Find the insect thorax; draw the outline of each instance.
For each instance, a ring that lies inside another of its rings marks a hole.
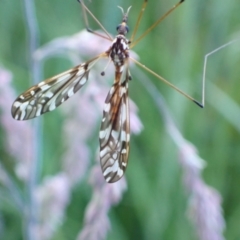
[[[108,52],[109,52],[109,56],[110,56],[115,66],[120,66],[124,65],[125,59],[129,57],[129,41],[124,37],[126,36],[121,35],[117,35],[113,42],[111,47],[110,48]]]

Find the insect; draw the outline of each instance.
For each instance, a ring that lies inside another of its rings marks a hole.
[[[28,120],[39,116],[56,108],[72,96],[87,82],[90,71],[97,62],[103,58],[108,58],[113,62],[115,69],[115,77],[114,82],[106,98],[103,112],[103,116],[99,135],[100,149],[100,161],[104,178],[109,184],[118,181],[123,175],[126,169],[128,162],[129,151],[130,133],[129,104],[128,95],[128,84],[131,79],[129,68],[129,61],[131,60],[146,70],[157,78],[170,86],[201,107],[203,107],[203,105],[182,91],[159,75],[140,63],[129,55],[129,50],[133,47],[175,9],[185,0],[181,0],[162,16],[139,37],[134,41],[142,16],[147,4],[147,0],[144,0],[141,11],[138,17],[137,22],[130,40],[125,37],[129,30],[127,23],[129,12],[131,7],[129,7],[126,13],[120,8],[123,15],[122,22],[117,27],[117,36],[113,39],[92,13],[85,5],[83,0],[79,0],[82,6],[87,29],[90,32],[106,39],[112,42],[108,50],[100,54],[94,58],[73,68],[58,75],[52,77],[30,88],[19,96],[12,105],[12,115],[15,120]],[[95,32],[88,27],[87,13],[95,20],[104,31],[106,35]],[[104,75],[104,70],[101,74]]]

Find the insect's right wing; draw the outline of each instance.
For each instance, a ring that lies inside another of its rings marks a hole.
[[[118,181],[123,175],[127,167],[129,151],[130,133],[129,107],[128,94],[128,68],[116,82],[115,78],[115,82],[110,90],[105,102],[105,105],[103,113],[103,117],[99,136],[100,144],[100,161],[104,178],[107,182],[112,183]]]
[[[64,102],[73,95],[87,82],[89,73],[91,69],[100,58],[107,56],[104,52],[98,56],[90,60],[71,69],[53,77],[46,80],[30,88],[18,97],[14,102],[12,106],[12,115],[14,119],[19,120],[25,120],[29,119],[34,118],[40,115],[53,110]]]

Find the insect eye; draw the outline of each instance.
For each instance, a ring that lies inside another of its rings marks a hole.
[[[117,32],[120,33],[125,34],[129,32],[129,27],[126,25],[119,24],[116,28]]]
[[[121,26],[121,24],[119,24],[116,28],[117,32]]]

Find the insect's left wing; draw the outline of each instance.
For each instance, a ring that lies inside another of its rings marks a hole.
[[[110,90],[106,99],[103,113],[103,117],[99,136],[100,146],[100,161],[104,178],[107,182],[112,183],[118,181],[123,175],[127,167],[129,151],[130,131],[129,109],[128,92],[128,70],[126,70],[124,74],[121,75],[121,80],[115,82]]]
[[[40,115],[53,110],[64,102],[73,95],[87,82],[88,78],[89,72],[96,62],[102,57],[106,57],[106,53],[103,53],[87,62],[86,62],[60,74],[46,80],[30,88],[16,99],[12,106],[12,115],[14,119],[19,120],[25,120],[29,119],[34,118]]]

